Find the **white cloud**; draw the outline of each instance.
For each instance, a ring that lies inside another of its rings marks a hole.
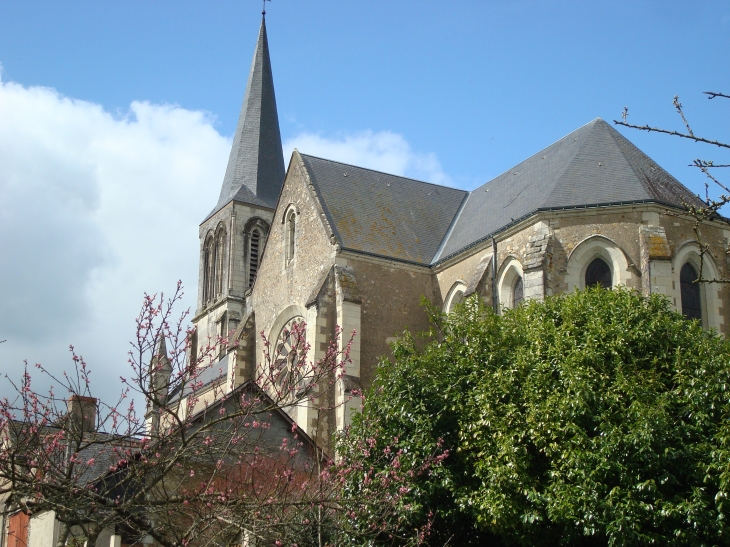
[[[352,134],[339,135],[333,138],[324,137],[318,134],[304,132],[284,142],[285,156],[296,148],[302,153],[373,169],[397,175],[409,177],[439,184],[450,184],[450,179],[443,171],[434,153],[415,153],[402,135],[388,131],[375,132],[368,130]]]
[[[95,387],[110,396],[116,378],[127,373],[126,354],[143,292],[171,291],[180,277],[188,289],[184,307],[193,307],[197,283],[198,225],[215,202],[231,143],[215,131],[207,114],[167,105],[160,106],[142,102],[133,103],[127,116],[119,120],[96,104],[65,98],[53,90],[0,81],[0,288],[0,340],[7,339],[0,347],[1,371],[19,379],[23,359],[43,363],[56,372],[71,367],[67,346],[73,343],[90,364],[97,379]],[[4,379],[0,381],[0,396],[9,394]]]
[[[67,348],[72,343],[90,365],[95,393],[108,400],[122,388],[117,378],[128,374],[127,353],[144,292],[172,291],[178,278],[184,282],[187,294],[182,308],[194,308],[198,266],[198,226],[217,200],[231,144],[213,128],[209,115],[175,106],[133,102],[125,116],[111,115],[99,105],[62,96],[54,90],[0,81],[0,341],[0,372],[19,380],[25,358],[31,365],[39,361],[57,374],[72,367]],[[435,182],[448,181],[434,155],[415,153],[400,134],[367,131],[332,139],[304,133],[286,142],[287,153],[295,146],[307,153]],[[0,397],[12,394],[6,379],[0,375]]]

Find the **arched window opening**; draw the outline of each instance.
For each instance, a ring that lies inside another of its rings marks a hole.
[[[213,290],[214,250],[213,241],[211,237],[209,237],[204,245],[203,258],[203,285],[202,289],[203,293],[202,298],[204,303],[207,303],[212,297]]]
[[[683,265],[680,271],[680,280],[681,296],[682,314],[689,319],[697,319],[701,321],[702,317],[701,294],[701,288],[699,284],[694,281],[698,279],[697,270],[688,262]]]
[[[512,294],[512,308],[515,308],[521,304],[524,300],[524,288],[523,279],[520,275],[516,280],[513,287]]]
[[[222,229],[218,234],[216,238],[214,251],[215,255],[214,273],[213,278],[214,281],[213,298],[223,293],[223,273],[225,264],[224,255],[225,232]]]
[[[602,258],[595,258],[588,266],[585,273],[585,284],[586,288],[598,285],[603,288],[612,288],[612,275],[611,270],[607,263]]]
[[[446,298],[444,306],[444,312],[448,314],[452,312],[457,305],[464,301],[465,295],[466,286],[463,282],[459,281],[454,284],[450,290]]]
[[[294,210],[292,210],[287,214],[286,231],[286,260],[289,261],[294,258],[295,249],[296,227],[296,214]]]
[[[249,273],[248,288],[252,287],[256,278],[257,273],[260,261],[261,232],[257,229],[253,229],[250,237],[249,268]]]

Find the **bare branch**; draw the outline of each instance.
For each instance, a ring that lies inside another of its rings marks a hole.
[[[714,99],[715,97],[728,98],[730,99],[730,95],[722,94],[724,93],[714,92],[704,92],[704,94],[708,95],[708,99]]]
[[[646,125],[642,126],[634,125],[616,120],[613,120],[614,124],[624,126],[629,128],[641,130],[649,132],[654,132],[666,134],[688,139],[698,142],[709,144],[720,147],[730,149],[730,144],[720,142],[716,140],[706,139],[702,137],[694,136],[670,130],[666,130]]]

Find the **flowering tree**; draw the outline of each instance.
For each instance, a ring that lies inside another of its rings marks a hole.
[[[349,344],[341,352],[335,339],[319,362],[308,362],[304,323],[292,325],[285,357],[266,340],[263,363],[248,380],[236,386],[225,370],[216,370],[218,354],[229,342],[224,338],[204,341],[190,357],[194,330],[185,327],[186,313],[173,320],[173,306],[183,296],[180,284],[172,298],[145,296],[129,358],[132,374],[122,379],[123,390],[114,405],[95,400],[87,363],[71,349],[75,373],[53,378],[57,390],[42,395],[35,390],[28,370],[16,386],[17,398],[0,400],[0,495],[6,498],[6,507],[19,508],[32,515],[52,511],[60,525],[57,547],[82,538],[94,545],[103,534],[120,534],[125,545],[152,541],[165,547],[192,545],[359,545],[383,541],[405,544],[420,543],[428,527],[405,526],[400,505],[410,492],[414,471],[402,472],[398,455],[386,449],[372,455],[386,471],[361,478],[363,469],[341,457],[336,463],[285,412],[298,405],[312,405],[321,413],[332,412],[333,390],[349,358]],[[440,461],[435,457],[423,461],[417,472],[425,472]],[[134,405],[141,400],[146,409],[143,416]],[[40,373],[51,375],[40,364]]]

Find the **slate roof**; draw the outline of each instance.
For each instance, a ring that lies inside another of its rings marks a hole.
[[[702,204],[696,196],[602,119],[597,118],[470,193],[302,154],[302,159],[340,245],[346,249],[425,265],[436,264],[497,233],[511,224],[544,210],[627,203],[652,202],[681,208],[684,203]]]
[[[542,210],[622,203],[651,202],[680,207],[685,203],[702,204],[696,196],[602,119],[597,118],[487,183],[471,192],[434,262],[443,260],[478,242],[487,238],[513,222]]]
[[[434,256],[467,192],[306,155],[300,154],[329,222],[342,248],[419,264],[429,264]]]
[[[218,202],[208,218],[232,200],[271,208],[275,207],[284,180],[285,170],[271,65],[264,17],[263,17],[261,25],[230,155]]]

